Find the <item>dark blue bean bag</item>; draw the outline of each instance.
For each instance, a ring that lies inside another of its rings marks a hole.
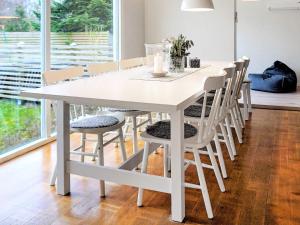
[[[251,89],[260,91],[276,93],[283,93],[292,92],[296,91],[297,87],[297,77],[295,72],[286,65],[280,61],[276,61],[273,66],[272,66],[265,70],[263,74],[249,74],[249,78],[251,81]]]

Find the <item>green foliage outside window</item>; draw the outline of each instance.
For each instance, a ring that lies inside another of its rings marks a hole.
[[[78,32],[101,31],[112,31],[113,21],[113,5],[112,0],[64,0],[60,1],[52,1],[51,10],[51,32]],[[20,5],[16,7],[15,14],[19,19],[13,19],[9,21],[5,25],[5,31],[10,32],[21,32],[40,31],[40,10],[36,9],[33,13],[34,16],[28,17],[25,12],[24,7]]]
[[[32,21],[29,20],[26,15],[24,8],[20,5],[18,5],[15,10],[15,16],[19,18],[17,19],[13,19],[9,21],[5,24],[5,30],[9,32],[28,32],[34,30],[32,26]]]

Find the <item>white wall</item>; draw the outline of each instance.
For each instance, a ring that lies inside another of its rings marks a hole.
[[[146,0],[145,24],[146,42],[151,43],[159,42],[163,39],[168,37],[175,36],[182,33],[195,42],[195,46],[192,50],[192,55],[207,60],[233,60],[234,56],[234,0],[214,0],[215,10],[211,12],[182,12],[180,8],[182,0]]]
[[[144,44],[145,42],[145,0],[120,0],[120,31],[121,37],[120,41],[121,51],[121,59],[125,59],[144,56],[145,54]]]
[[[238,34],[237,44],[238,46],[238,56],[247,55],[251,58],[252,61],[249,70],[251,72],[263,72],[263,70],[277,60],[281,60],[295,70],[298,75],[298,82],[300,85],[300,11],[290,11],[270,12],[267,8],[270,3],[274,3],[274,1],[264,0],[265,1],[253,2],[243,2],[239,1],[237,9],[239,13]]]

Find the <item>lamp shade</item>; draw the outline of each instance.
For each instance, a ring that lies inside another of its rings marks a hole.
[[[209,11],[214,10],[214,5],[212,1],[213,0],[184,0],[182,1],[181,10],[184,11]]]

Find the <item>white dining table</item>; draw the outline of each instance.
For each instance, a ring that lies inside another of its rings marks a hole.
[[[211,76],[219,76],[220,70],[226,63],[214,63],[209,66],[176,80],[169,82],[138,80],[133,78],[140,74],[149,73],[149,68],[145,67],[130,70],[114,72],[93,77],[76,80],[39,88],[27,90],[21,93],[22,96],[39,99],[48,99],[57,101],[57,193],[60,195],[68,195],[70,192],[70,174],[74,174],[99,180],[103,180],[125,185],[171,194],[171,217],[173,221],[182,222],[185,216],[184,157],[184,134],[184,109],[193,103],[203,94],[203,87],[206,77]],[[78,162],[70,159],[70,104],[89,105],[131,109],[154,112],[162,112],[170,114],[171,126],[171,177],[164,177],[140,173],[135,170],[136,166],[141,163],[143,151],[142,149],[117,168],[110,167]]]

